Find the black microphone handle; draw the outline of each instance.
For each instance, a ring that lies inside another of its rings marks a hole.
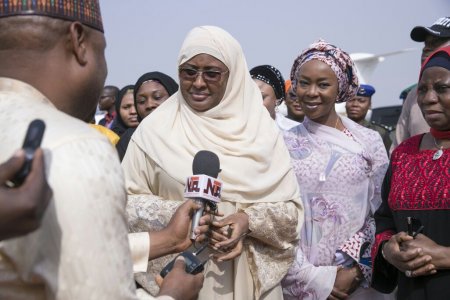
[[[197,236],[194,231],[199,225],[200,218],[202,217],[205,206],[205,200],[201,198],[196,198],[192,200],[195,201],[193,202],[203,205],[197,210],[196,210],[192,218],[191,231],[191,235],[190,239],[194,241]]]

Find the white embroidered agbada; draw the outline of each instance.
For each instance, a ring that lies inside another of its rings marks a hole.
[[[222,200],[218,207],[226,216],[242,210],[248,214],[251,233],[244,241],[244,250],[241,256],[229,262],[217,263],[211,260],[206,267],[204,284],[198,299],[282,299],[281,280],[294,260],[296,243],[303,218],[298,186],[290,164],[289,155],[281,135],[275,124],[262,104],[260,91],[249,75],[247,66],[240,44],[230,35],[218,27],[205,26],[195,28],[189,33],[181,48],[178,65],[182,64],[199,54],[208,54],[222,61],[230,71],[225,94],[219,105],[205,112],[197,112],[190,108],[179,91],[143,121],[132,137],[122,164],[125,172],[128,195],[128,212],[131,231],[156,230],[166,225],[174,211],[183,200],[183,191],[186,178],[192,174],[192,163],[194,155],[200,150],[208,150],[218,154],[222,170],[218,177],[223,183]],[[148,273],[137,276],[137,281],[148,290],[154,291],[152,283],[153,277],[174,256],[150,262]],[[149,201],[155,205],[145,207],[140,205]]]

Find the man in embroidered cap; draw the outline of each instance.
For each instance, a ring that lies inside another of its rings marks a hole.
[[[395,136],[390,151],[391,151],[403,141],[412,136],[429,131],[429,126],[425,121],[417,103],[417,87],[415,87],[410,91],[408,93],[406,99],[403,104],[402,111],[396,126]],[[421,65],[429,55],[434,51],[439,48],[450,45],[450,17],[442,17],[437,20],[429,27],[421,26],[417,26],[413,28],[410,34],[411,39],[417,42],[423,42],[424,46],[422,52]]]
[[[0,153],[0,163],[10,157],[22,144],[26,129],[31,120],[38,118],[46,122],[46,131],[42,143],[45,159],[45,168],[47,180],[53,191],[53,195],[43,217],[41,227],[28,235],[0,242],[0,299],[136,299],[136,295],[131,256],[127,236],[124,180],[116,151],[105,137],[88,126],[86,122],[92,119],[107,73],[104,51],[106,46],[98,0],[23,1],[3,0],[0,4],[0,119],[2,147]],[[149,234],[152,238],[152,257],[182,250],[163,247],[168,244],[178,247],[180,242],[188,248],[189,213],[198,208],[190,200],[178,209],[178,216],[173,218],[166,229],[172,229],[164,239],[159,238],[166,230],[158,234],[143,232],[129,237],[133,256],[144,258],[142,265],[135,264],[136,270],[145,271],[149,255]],[[185,299],[196,296],[204,280],[201,274],[194,276],[185,273],[183,262],[176,262],[173,271],[168,274],[162,285],[160,295],[165,299]],[[181,227],[186,231],[185,238],[177,238]]]
[[[375,92],[375,88],[373,86],[366,84],[361,84],[358,89],[356,96],[351,99],[347,101],[345,107],[348,118],[361,125],[376,131],[379,133],[382,138],[387,151],[388,152],[391,145],[391,140],[389,136],[389,131],[385,128],[378,124],[365,120],[368,111],[371,107],[371,102],[372,96]]]

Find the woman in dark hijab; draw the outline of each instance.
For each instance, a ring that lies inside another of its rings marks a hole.
[[[137,118],[139,122],[141,121],[178,90],[178,84],[169,76],[163,73],[155,71],[143,74],[137,81],[134,87],[134,104],[137,114]],[[117,148],[121,162],[124,156],[131,137],[135,130],[135,128],[129,128],[122,136],[116,147]]]
[[[136,83],[134,93],[135,104],[138,115],[139,121],[143,120],[148,115],[162,103],[178,90],[178,84],[172,78],[165,74],[160,72],[150,72],[141,76]]]
[[[134,128],[138,126],[139,122],[137,116],[136,109],[134,105],[134,95],[133,93],[134,89],[134,85],[127,85],[120,90],[119,94],[118,101],[115,102],[116,114],[115,118],[111,127],[111,130],[121,137],[125,133],[128,128]]]
[[[263,103],[269,112],[272,119],[276,119],[276,108],[285,98],[285,88],[284,90],[285,82],[280,71],[274,67],[270,65],[261,65],[255,67],[250,70],[250,73],[252,78],[258,86],[261,91],[263,99]]]
[[[287,98],[287,94],[285,88],[285,80],[278,69],[270,65],[262,65],[252,68],[250,71],[251,76],[257,85],[261,92],[263,100],[263,104],[267,109],[270,115],[276,122],[278,126],[281,130],[288,130],[298,125],[298,122],[286,117],[281,113],[278,110],[279,105],[285,100],[288,108],[288,116],[291,109],[289,105],[292,103],[291,98]]]

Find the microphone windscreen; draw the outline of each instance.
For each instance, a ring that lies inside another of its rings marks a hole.
[[[199,175],[201,174],[216,178],[221,170],[220,169],[220,164],[218,156],[214,153],[210,151],[204,150],[200,150],[195,156],[193,160],[193,175]]]

